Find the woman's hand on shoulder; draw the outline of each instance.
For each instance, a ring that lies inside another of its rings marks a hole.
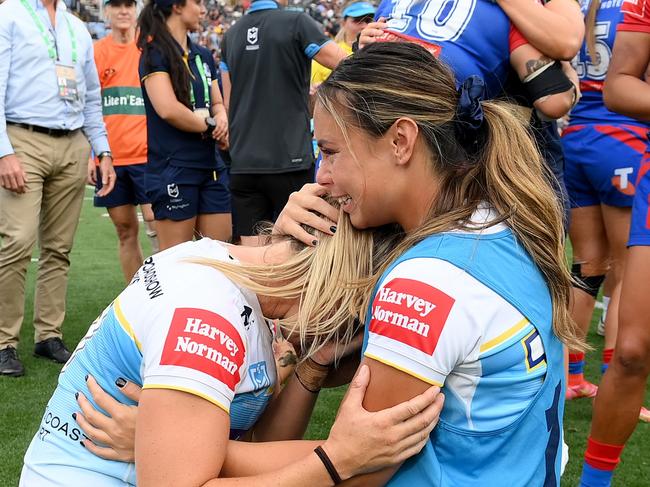
[[[362,365],[354,379],[341,405],[335,422],[328,438],[323,446],[338,472],[344,479],[390,467],[397,466],[413,455],[419,453],[429,439],[429,435],[438,422],[444,399],[439,388],[434,386],[410,400],[399,404],[393,407],[375,412],[370,412],[364,409],[362,404],[370,378],[370,368],[366,365]]]
[[[305,184],[298,192],[293,192],[290,196],[287,203],[275,222],[273,230],[273,234],[289,235],[308,245],[315,245],[317,241],[314,236],[305,231],[300,224],[305,224],[327,234],[333,234],[338,217],[338,210],[328,203],[321,197],[327,193],[327,188],[315,183]],[[319,216],[316,212],[324,217]]]
[[[130,406],[119,402],[101,388],[93,377],[89,376],[87,380],[87,384],[93,400],[98,406],[108,413],[108,416],[94,408],[92,404],[82,393],[78,393],[77,398],[81,411],[76,413],[74,417],[87,439],[80,441],[83,446],[94,454],[105,459],[126,462],[135,462],[135,429],[137,413],[137,406]],[[137,385],[118,377],[116,383],[124,395],[137,403],[142,389]]]

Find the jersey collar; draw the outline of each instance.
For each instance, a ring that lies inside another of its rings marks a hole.
[[[192,58],[196,56],[199,52],[196,46],[188,35],[187,38],[187,45],[188,49],[187,53],[184,51],[182,46],[174,39],[174,43],[181,54],[184,57]]]
[[[278,3],[273,0],[255,0],[252,4],[250,8],[248,9],[247,14],[262,10],[277,9],[279,8]]]

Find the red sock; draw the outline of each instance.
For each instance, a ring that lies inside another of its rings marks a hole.
[[[612,445],[598,442],[590,437],[589,436],[587,449],[585,453],[585,462],[594,468],[599,470],[610,471],[614,470],[620,461],[620,456],[625,445]]]
[[[573,386],[581,384],[584,380],[584,373],[583,375],[584,366],[585,354],[581,352],[582,353],[569,353],[569,386]]]
[[[611,361],[614,351],[613,347],[608,349],[603,349],[602,354],[602,362],[604,367],[602,368],[606,369],[609,365]]]

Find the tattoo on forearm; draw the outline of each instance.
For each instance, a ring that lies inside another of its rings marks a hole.
[[[545,66],[554,62],[554,60],[543,55],[538,59],[532,59],[526,62],[526,71],[528,75],[532,74]]]
[[[296,354],[292,351],[286,351],[283,356],[279,357],[278,361],[280,366],[285,367],[289,366],[296,365],[298,360]]]

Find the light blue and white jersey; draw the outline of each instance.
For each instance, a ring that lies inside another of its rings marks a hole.
[[[208,239],[181,244],[147,259],[127,288],[110,304],[93,324],[60,374],[57,388],[48,404],[40,426],[27,451],[20,486],[58,486],[85,485],[102,486],[135,485],[135,469],[133,464],[103,460],[93,455],[79,443],[85,437],[71,415],[79,409],[74,393],[81,392],[91,399],[85,380],[86,375],[92,375],[102,388],[123,404],[133,404],[114,384],[119,376],[147,388],[180,390],[203,398],[230,414],[231,438],[236,439],[252,427],[265,408],[272,394],[276,378],[275,364],[271,345],[273,337],[254,294],[235,285],[216,269],[202,263],[192,262],[198,259],[231,260],[225,245]]]
[[[383,275],[371,302],[367,322],[365,356],[391,366],[423,381],[443,388],[445,402],[438,424],[422,452],[405,463],[387,485],[392,487],[500,485],[525,486],[559,485],[562,407],[564,395],[562,346],[552,330],[552,307],[547,285],[539,271],[507,225],[497,224],[479,231],[452,232],[431,236],[402,255]],[[473,217],[476,222],[491,221],[497,216],[482,208]]]

